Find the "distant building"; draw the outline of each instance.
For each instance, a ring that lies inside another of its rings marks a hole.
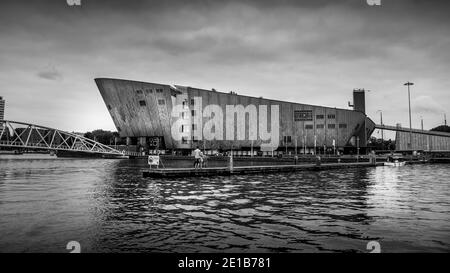
[[[0,95],[0,120],[4,120],[5,106],[5,100]],[[0,126],[0,130],[3,129],[3,125],[1,123]]]
[[[5,101],[1,95],[0,98],[0,120],[3,120],[4,119],[5,105]]]

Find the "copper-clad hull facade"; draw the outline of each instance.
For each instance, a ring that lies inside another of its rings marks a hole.
[[[251,148],[257,150],[264,141],[258,136],[256,140],[214,140],[199,140],[195,138],[176,140],[172,137],[171,128],[177,117],[172,117],[172,111],[176,105],[182,105],[186,110],[186,116],[195,115],[194,98],[201,97],[202,109],[209,105],[219,105],[225,114],[227,105],[254,105],[258,107],[262,105],[267,105],[268,109],[273,105],[279,105],[279,150],[296,150],[305,152],[304,147],[309,151],[314,147],[341,148],[351,146],[366,146],[367,141],[374,129],[375,124],[361,111],[318,106],[239,95],[232,92],[226,93],[189,87],[107,78],[99,78],[95,81],[116,127],[121,137],[126,137],[128,143],[149,149],[182,150],[189,150],[198,146],[210,150],[247,150]],[[355,103],[354,109],[364,109],[363,102],[358,99]],[[247,115],[245,124],[247,133],[249,125]],[[203,124],[211,118],[202,116]],[[223,132],[226,136],[226,126],[224,118]],[[271,114],[269,109],[267,120],[271,121]],[[233,128],[236,135],[237,128]]]

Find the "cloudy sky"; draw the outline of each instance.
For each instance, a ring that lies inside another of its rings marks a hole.
[[[114,126],[94,82],[94,77],[114,77],[161,83],[185,85],[227,92],[231,90],[247,95],[343,108],[347,108],[354,87],[372,90],[367,95],[367,114],[379,123],[379,110],[383,110],[384,123],[408,125],[407,90],[403,83],[412,81],[413,126],[419,128],[422,115],[426,129],[442,124],[445,110],[449,116],[450,91],[450,25],[448,1],[381,0],[381,6],[368,6],[366,0],[260,1],[109,1],[82,0],[82,7],[68,6],[65,0],[41,1],[1,1],[0,8],[0,95],[7,100],[6,119],[30,122],[71,131],[84,131],[99,128],[114,130]]]

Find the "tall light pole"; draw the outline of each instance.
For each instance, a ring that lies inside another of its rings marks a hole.
[[[304,155],[306,155],[306,148],[307,146],[306,139],[307,141],[306,134],[304,134],[304,142],[303,140],[304,146]]]
[[[382,128],[381,131],[381,135],[382,143],[382,147],[384,150],[384,132]],[[380,118],[381,126],[383,126],[383,119],[382,110],[378,110],[377,112],[380,112]]]
[[[414,85],[414,83],[408,81],[408,82],[404,84],[404,85],[408,87],[408,94],[409,110],[409,117],[410,133],[410,147],[412,150],[412,129],[411,112],[411,108],[410,91],[410,86]]]
[[[295,135],[295,156],[297,156],[297,138]]]
[[[317,137],[318,136],[314,135],[314,155],[316,155],[317,147]]]
[[[357,162],[359,162],[359,153],[360,149],[359,142],[360,144],[359,139],[359,138],[360,137],[356,136],[356,140],[357,144],[356,142],[357,146]]]
[[[421,115],[421,129],[423,132],[424,128],[423,122],[423,118]]]

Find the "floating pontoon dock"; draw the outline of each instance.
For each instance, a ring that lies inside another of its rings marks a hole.
[[[182,177],[205,176],[225,176],[234,175],[255,174],[259,174],[283,172],[312,171],[317,171],[335,169],[382,166],[385,165],[381,162],[375,163],[362,162],[364,163],[339,163],[323,164],[319,165],[315,164],[287,165],[250,166],[237,166],[232,168],[226,167],[217,167],[197,169],[193,168],[163,168],[147,170],[142,173],[144,177],[158,178],[171,177]]]

